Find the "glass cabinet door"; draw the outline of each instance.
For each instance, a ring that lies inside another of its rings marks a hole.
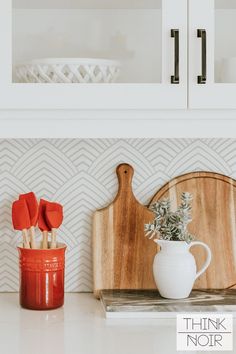
[[[236,89],[236,0],[190,0],[190,16],[189,21],[190,25],[189,44],[189,74],[189,103],[191,108],[219,108],[236,109],[236,103],[235,97]]]
[[[236,29],[236,0],[215,0],[214,5],[214,18],[215,44],[214,59],[215,63],[214,80],[218,83],[232,83],[236,84],[236,35],[235,37]]]
[[[0,71],[0,108],[47,109],[132,109],[185,108],[187,104],[187,79],[186,74],[187,62],[187,0],[164,0],[14,0],[0,3],[0,37],[4,46]]]
[[[139,0],[135,1],[125,0],[79,0],[75,1],[41,0],[13,0],[13,31],[12,43],[13,65],[13,82],[24,82],[24,76],[18,77],[15,69],[19,63],[23,63],[44,58],[73,58],[76,64],[76,58],[84,58],[114,60],[120,64],[119,74],[114,79],[114,83],[160,83],[162,72],[162,0]],[[85,75],[79,67],[81,77],[77,77],[82,83],[86,83]],[[38,72],[38,81],[47,83],[47,77],[40,76]],[[99,81],[99,74],[93,73],[99,84],[104,80]],[[37,78],[32,77],[31,81],[37,82]],[[90,83],[97,83],[91,77]],[[48,81],[53,83],[49,74]]]

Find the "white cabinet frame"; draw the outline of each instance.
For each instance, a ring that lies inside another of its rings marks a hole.
[[[173,109],[187,108],[187,4],[187,0],[162,0],[162,83],[158,84],[24,84],[12,83],[12,5],[10,0],[2,0],[0,3],[0,40],[1,44],[0,75],[0,109],[168,109]],[[179,69],[180,77],[180,84],[171,84],[170,79],[174,69],[174,42],[170,35],[171,29],[179,29],[180,43],[179,41],[180,63]],[[159,45],[154,42],[153,45]]]
[[[217,83],[214,78],[215,58],[214,52],[215,48],[215,4],[214,0],[189,0],[189,67],[189,108],[196,109],[236,109],[236,84],[230,83]],[[201,72],[201,39],[197,38],[197,29],[205,29],[207,36],[207,48],[206,52],[207,56],[207,77],[206,84],[198,84],[197,77]]]

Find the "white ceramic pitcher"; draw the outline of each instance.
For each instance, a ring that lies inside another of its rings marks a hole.
[[[184,241],[176,241],[156,240],[161,249],[154,258],[153,269],[155,281],[159,291],[162,297],[172,299],[180,299],[188,297],[193,287],[195,281],[201,274],[205,272],[211,261],[211,250],[205,243],[197,241],[192,242],[189,244]],[[207,259],[201,270],[197,272],[195,258],[189,251],[190,248],[196,245],[200,245],[204,247],[207,253]]]

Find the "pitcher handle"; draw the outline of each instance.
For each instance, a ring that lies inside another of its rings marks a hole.
[[[198,271],[196,275],[195,280],[202,274],[203,274],[208,267],[211,261],[212,255],[210,248],[204,243],[199,241],[195,241],[191,242],[191,243],[189,248],[192,248],[191,247],[196,245],[200,245],[205,248],[205,249],[207,252],[207,258],[201,270]]]

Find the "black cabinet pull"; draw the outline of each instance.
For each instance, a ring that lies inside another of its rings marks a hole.
[[[180,81],[179,76],[179,30],[177,29],[171,29],[171,37],[174,38],[174,75],[171,76],[171,84],[179,84]]]
[[[206,35],[206,30],[204,29],[198,29],[197,32],[197,37],[202,39],[202,49],[201,58],[202,64],[201,62],[202,70],[202,74],[198,76],[198,84],[206,84],[207,76],[207,60]]]

